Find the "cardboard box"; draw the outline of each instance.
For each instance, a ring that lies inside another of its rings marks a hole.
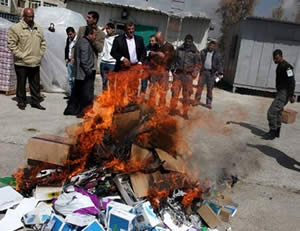
[[[109,212],[108,225],[108,231],[135,231],[135,221],[136,215],[119,209],[114,208]]]
[[[124,204],[114,201],[112,201],[108,203],[106,213],[106,217],[108,221],[110,211],[113,209],[121,210],[129,213],[134,213],[134,208],[131,206]]]
[[[145,230],[150,230],[154,227],[162,223],[161,221],[154,212],[152,207],[149,201],[147,201],[135,207],[135,211],[137,216],[136,219],[138,230],[144,231]]]
[[[210,228],[216,228],[221,222],[221,220],[219,218],[210,207],[209,205],[205,204],[198,210],[198,213]]]
[[[94,221],[85,228],[81,231],[105,231],[105,230],[101,224],[96,220]]]
[[[162,150],[158,149],[156,149],[156,151],[161,160],[166,162],[163,165],[163,166],[166,170],[183,173],[186,173],[185,164],[183,159],[179,156],[176,157],[176,160],[173,156],[166,152]]]
[[[284,109],[282,112],[282,122],[288,124],[294,123],[296,120],[296,118],[297,112],[291,109]]]
[[[28,160],[32,160],[44,162],[61,166],[64,166],[69,156],[70,148],[74,143],[73,139],[52,135],[41,135],[30,138],[26,147],[26,157]]]
[[[219,205],[222,206],[230,205],[232,203],[232,199],[229,195],[225,194],[221,194],[221,193],[217,195],[216,200],[217,200]]]
[[[231,216],[231,211],[225,208],[221,208],[219,214],[220,219],[225,222],[229,222],[229,220]]]
[[[150,174],[136,173],[130,175],[130,179],[132,186],[133,189],[135,194],[138,198],[142,198],[148,196],[149,186]]]

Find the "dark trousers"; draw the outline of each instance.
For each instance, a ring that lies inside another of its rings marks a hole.
[[[86,76],[84,80],[76,80],[75,78],[74,88],[73,86],[71,96],[66,110],[71,114],[75,115],[80,113],[82,111],[89,105],[93,104],[94,94],[94,84],[96,72],[94,70],[91,76]]]
[[[142,79],[141,82],[141,93],[146,93],[147,88],[148,84],[148,78],[144,78],[146,79]]]
[[[150,87],[149,103],[150,105],[155,106],[156,104],[156,96],[159,95],[159,106],[165,106],[166,104],[166,98],[169,87],[169,84],[168,77],[169,79],[168,72],[159,72],[152,74],[150,77]]]
[[[171,109],[175,109],[177,108],[178,100],[181,90],[182,90],[183,100],[183,112],[186,113],[188,112],[190,101],[190,96],[192,95],[193,91],[193,79],[191,74],[183,74],[185,73],[179,74],[175,74],[174,72],[174,81],[173,81],[171,90],[172,92],[172,96],[170,105]]]
[[[114,71],[115,67],[115,64],[103,63],[101,63],[100,66],[100,71],[102,79],[102,87],[103,91],[106,90],[107,90],[108,84],[108,78],[107,76],[108,72],[113,71]]]
[[[215,79],[214,73],[213,73],[210,71],[204,70],[199,77],[198,83],[197,90],[195,98],[198,100],[202,99],[201,98],[202,92],[205,84],[207,85],[207,89],[206,104],[210,105],[212,104],[213,96],[213,90]]]
[[[284,107],[288,102],[287,90],[281,90],[277,92],[277,94],[270,107],[268,110],[267,116],[269,124],[269,128],[272,130],[275,130],[281,127],[281,113]]]
[[[15,65],[15,69],[17,77],[17,86],[16,95],[18,103],[25,103],[26,101],[26,83],[28,77],[31,97],[31,104],[39,104],[40,102],[40,67],[28,67]]]

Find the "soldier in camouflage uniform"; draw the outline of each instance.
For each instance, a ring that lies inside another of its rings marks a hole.
[[[275,50],[273,53],[273,59],[275,64],[277,64],[276,75],[276,86],[277,92],[276,96],[271,105],[268,111],[267,117],[268,119],[270,131],[264,135],[264,139],[268,140],[272,140],[280,137],[281,121],[281,113],[284,107],[288,102],[294,103],[296,99],[294,94],[295,86],[295,81],[293,67],[287,62],[283,59],[282,50]]]

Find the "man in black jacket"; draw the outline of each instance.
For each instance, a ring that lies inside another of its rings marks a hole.
[[[75,79],[75,83],[72,92],[70,100],[66,109],[65,110],[64,115],[77,115],[78,117],[82,117],[84,108],[89,105],[93,103],[93,95],[89,94],[89,93],[93,87],[94,81],[94,76],[93,72],[94,64],[94,52],[93,48],[92,43],[96,38],[96,29],[90,26],[87,26],[85,32],[84,37],[79,39],[75,46],[73,71]]]
[[[116,64],[115,71],[125,70],[129,68],[130,68],[131,65],[142,64],[144,60],[145,56],[145,50],[144,41],[142,37],[134,34],[135,30],[135,25],[132,23],[127,23],[125,26],[125,33],[115,38],[111,51],[111,53],[112,57],[116,59]]]
[[[111,55],[116,61],[115,72],[128,70],[131,66],[143,64],[146,54],[145,50],[144,41],[142,37],[134,34],[135,30],[135,25],[130,22],[125,25],[125,33],[115,38],[111,51]],[[128,98],[132,102],[136,101],[138,93],[139,81],[135,80],[127,84],[127,90],[126,88]]]
[[[76,32],[75,31],[73,27],[68,27],[66,30],[67,36],[68,36],[66,41],[65,52],[65,61],[67,68],[68,72],[69,90],[69,96],[71,95],[71,91],[73,87],[74,83],[73,78],[74,77],[72,73],[72,67],[74,63],[74,59],[72,57],[72,49],[74,46],[77,40]]]
[[[193,81],[198,75],[200,71],[201,64],[200,57],[200,53],[196,47],[193,41],[193,36],[189,34],[185,36],[184,44],[183,44],[177,48],[176,53],[175,63],[173,69],[173,75],[172,92],[172,96],[170,106],[170,114],[173,115],[180,114],[177,110],[178,98],[182,89],[183,101],[183,118],[187,120],[188,118],[188,111],[190,103],[190,97],[193,92]]]
[[[206,104],[207,108],[211,109],[212,107],[213,93],[213,89],[216,76],[217,77],[222,78],[223,76],[223,67],[220,53],[216,51],[216,45],[217,45],[215,41],[210,41],[207,48],[201,51],[200,56],[201,56],[202,68],[198,83],[197,90],[195,97],[195,100],[193,104],[195,106],[200,104],[201,97],[203,89],[205,84],[207,85],[207,89]]]
[[[276,75],[276,86],[277,92],[276,96],[271,105],[268,111],[267,117],[268,119],[270,131],[264,135],[264,139],[268,140],[272,140],[280,137],[281,121],[281,113],[284,107],[288,102],[294,103],[296,99],[294,94],[295,86],[295,81],[293,67],[287,62],[283,59],[283,55],[281,50],[278,49],[273,52],[273,59],[275,64],[277,64]]]

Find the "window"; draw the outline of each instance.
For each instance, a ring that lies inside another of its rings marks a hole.
[[[57,7],[57,5],[55,4],[44,2],[43,6],[44,5],[46,7]]]
[[[31,4],[31,8],[36,8],[40,6],[41,6],[41,1],[32,1]]]
[[[3,6],[9,6],[9,0],[0,0],[0,5]]]

